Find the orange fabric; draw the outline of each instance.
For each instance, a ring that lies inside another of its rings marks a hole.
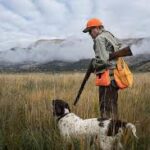
[[[102,25],[102,21],[96,18],[92,18],[94,19],[90,19],[87,23],[87,28],[93,27],[97,27]]]
[[[114,69],[114,78],[116,82],[116,83],[120,89],[125,89],[123,88],[131,87],[133,83],[133,76],[131,72],[128,67],[128,66],[122,58],[119,58],[117,62],[117,67],[118,68]]]
[[[103,73],[96,76],[96,81],[95,82],[96,86],[109,86],[110,85],[110,81],[109,70],[104,71]]]

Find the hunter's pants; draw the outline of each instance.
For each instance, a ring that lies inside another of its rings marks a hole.
[[[118,116],[118,108],[117,104],[118,96],[118,89],[119,89],[116,84],[114,80],[112,80],[110,85],[108,86],[100,86],[99,89],[99,101],[100,107],[101,117],[105,118],[109,118],[110,117],[116,119]]]

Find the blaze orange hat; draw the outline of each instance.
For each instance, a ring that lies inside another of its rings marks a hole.
[[[89,32],[90,29],[94,27],[98,27],[103,25],[102,21],[96,18],[94,18],[90,19],[87,23],[86,28],[82,31],[85,33]]]

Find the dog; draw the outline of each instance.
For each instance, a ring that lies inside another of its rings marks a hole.
[[[64,101],[59,99],[57,99],[52,101],[53,109],[53,115],[57,118],[57,122],[60,133],[64,138],[69,139],[73,137],[74,138],[78,138],[81,136],[88,136],[93,137],[95,136],[99,140],[102,150],[109,150],[113,149],[114,144],[117,140],[117,147],[120,149],[124,148],[123,147],[120,141],[121,137],[123,134],[124,129],[126,129],[130,128],[133,134],[136,138],[138,138],[136,135],[136,127],[132,123],[124,122],[120,120],[114,120],[110,118],[99,118],[83,119],[71,112],[70,108],[67,102]]]

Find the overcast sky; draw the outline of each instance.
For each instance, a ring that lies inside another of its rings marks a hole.
[[[0,42],[12,41],[17,40],[27,39],[27,40],[39,38],[43,38],[64,37],[72,35],[85,37],[86,35],[82,33],[83,28],[85,27],[86,21],[90,18],[96,17],[102,19],[105,27],[112,32],[117,36],[121,38],[136,37],[143,37],[150,36],[150,27],[149,29],[150,21],[150,0],[104,0],[106,1],[98,0],[0,0]]]
[[[40,61],[52,60],[59,59],[76,60],[89,57],[94,57],[92,49],[92,41],[88,34],[81,33],[84,28],[85,28],[87,20],[94,17],[101,19],[106,29],[112,32],[116,37],[121,38],[131,38],[146,37],[150,37],[150,0],[93,0],[0,0],[0,51],[8,50],[6,53],[0,53],[0,60],[6,60],[12,62],[18,62],[31,60]],[[20,47],[25,47],[34,43],[31,43],[39,39],[67,38],[69,37],[64,47],[50,46],[44,46],[31,51],[21,51]],[[146,42],[142,48],[137,47],[133,48],[135,53],[144,52],[149,52],[149,42],[150,41]],[[83,39],[87,37],[89,42],[79,41],[79,37]],[[16,51],[9,51],[14,47],[19,47]],[[71,42],[76,40],[76,42],[74,43]]]

